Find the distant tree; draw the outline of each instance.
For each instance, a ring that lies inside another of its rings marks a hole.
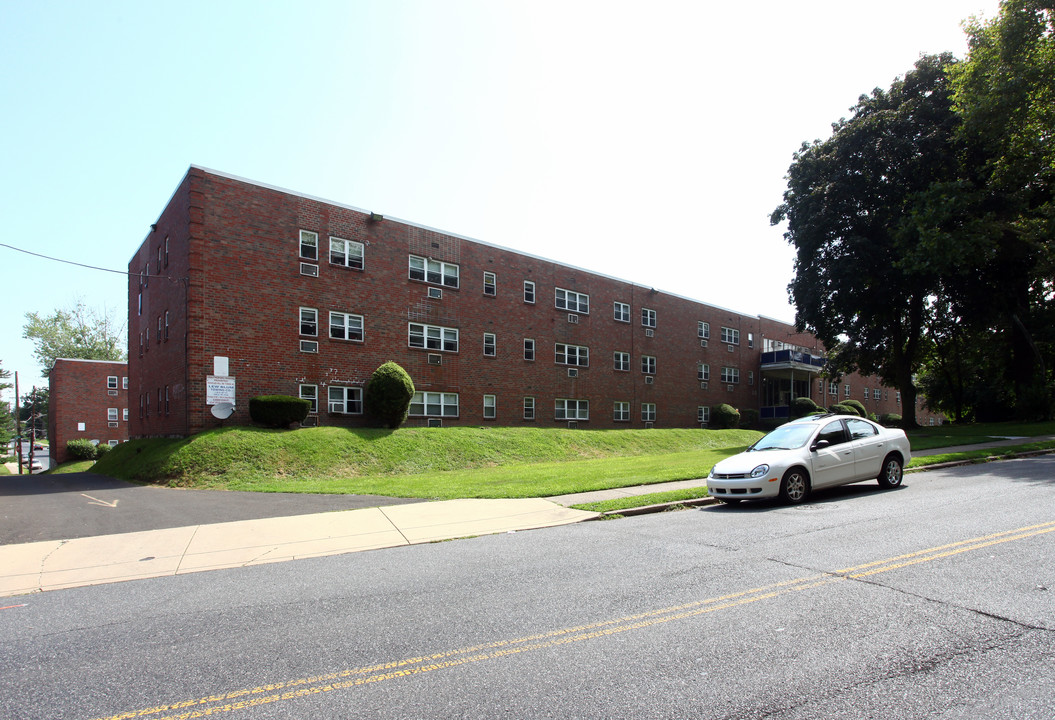
[[[406,419],[411,401],[415,392],[413,381],[404,369],[395,362],[390,361],[383,364],[376,369],[365,389],[364,405],[367,413],[374,418],[382,427],[397,428]]]
[[[34,408],[36,415],[35,420],[31,426],[35,428],[38,437],[45,433],[48,426],[49,392],[49,387],[34,388],[22,396],[22,403],[19,409],[19,419],[27,425],[27,434]]]
[[[937,284],[936,274],[919,251],[920,229],[913,220],[933,183],[956,178],[955,134],[959,120],[952,110],[951,87],[946,71],[956,62],[949,54],[922,57],[905,77],[897,79],[888,90],[875,89],[871,95],[861,96],[850,117],[833,124],[833,135],[827,140],[803,144],[788,172],[788,189],[771,219],[773,224],[787,221],[786,239],[796,248],[795,275],[788,289],[796,308],[796,326],[814,333],[829,349],[830,371],[837,375],[860,370],[900,389],[905,407],[915,407],[916,389],[913,378],[927,355],[928,301]]]
[[[10,441],[14,434],[14,420],[11,411],[10,403],[6,401],[0,401],[0,443],[3,443],[4,452],[0,454],[6,454],[6,446]],[[5,381],[11,376],[11,372],[2,367],[2,361],[0,361],[0,392],[11,388],[13,384]]]
[[[59,309],[51,316],[41,316],[35,312],[27,313],[23,336],[35,343],[34,355],[41,364],[42,374],[47,378],[57,358],[123,361],[127,359],[125,348],[124,325],[120,323],[106,309],[101,313],[87,308],[83,302],[78,302],[72,309]]]

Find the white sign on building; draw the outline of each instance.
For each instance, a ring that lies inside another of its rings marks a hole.
[[[218,376],[212,375],[207,377],[207,405],[214,405],[222,403],[228,403],[232,405],[236,405],[236,381],[234,377],[226,376]]]

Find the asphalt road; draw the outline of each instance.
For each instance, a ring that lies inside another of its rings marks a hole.
[[[316,494],[233,492],[177,489],[137,485],[90,473],[74,473],[58,475],[22,475],[0,476],[0,545],[83,537],[252,519],[287,516],[416,502],[421,500],[364,495],[330,495]]]
[[[721,506],[472,539],[8,598],[0,612],[0,715],[4,718],[381,718],[760,718],[825,720],[833,718],[1052,719],[1055,710],[1055,456],[908,475],[904,488],[883,492],[870,483],[818,493],[809,505],[791,508],[770,504]]]

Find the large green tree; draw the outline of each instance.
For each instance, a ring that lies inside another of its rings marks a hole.
[[[930,320],[930,299],[938,282],[934,272],[919,254],[919,227],[912,220],[932,184],[955,177],[956,157],[953,146],[959,120],[953,111],[948,70],[956,61],[948,54],[921,57],[914,69],[885,89],[861,96],[850,117],[834,124],[831,138],[803,144],[788,172],[784,202],[772,213],[772,223],[788,222],[785,237],[796,249],[795,276],[788,289],[795,306],[798,329],[812,331],[830,349],[831,375],[859,369],[901,389],[906,423],[914,423],[916,389],[913,377],[927,355],[926,329]]]
[[[87,308],[83,302],[78,302],[73,308],[58,310],[50,316],[41,316],[35,312],[27,313],[23,336],[33,341],[35,346],[34,355],[41,364],[43,376],[47,377],[57,358],[64,358],[123,361],[127,359],[125,348],[124,326],[107,310],[100,312]]]
[[[0,455],[6,455],[7,444],[13,436],[14,424],[14,420],[11,412],[10,405],[7,401],[0,401],[0,451]],[[0,361],[0,392],[11,388],[12,384],[6,380],[11,377],[11,372],[2,367],[2,361]]]

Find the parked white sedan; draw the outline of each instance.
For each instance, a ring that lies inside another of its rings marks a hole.
[[[710,495],[727,503],[777,497],[790,504],[802,503],[808,498],[812,490],[873,479],[883,488],[893,488],[901,485],[904,467],[911,459],[909,442],[903,430],[884,427],[861,417],[827,414],[803,418],[782,425],[759,440],[744,452],[716,463],[708,477],[708,491]]]

